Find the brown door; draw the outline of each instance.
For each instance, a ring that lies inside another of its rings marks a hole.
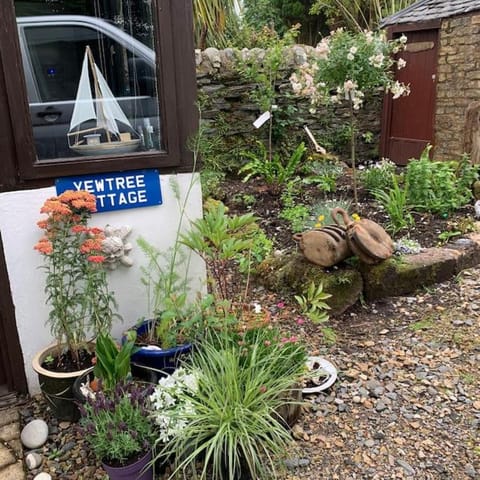
[[[3,247],[0,234],[0,409],[5,403],[9,403],[15,398],[11,396],[14,393],[26,393],[27,389],[23,359],[16,324],[7,271],[3,253]]]
[[[384,110],[381,152],[383,157],[387,157],[399,165],[405,165],[410,158],[417,158],[428,143],[433,144],[434,140],[434,120],[436,89],[436,73],[438,42],[438,29],[405,32],[408,38],[407,49],[400,53],[400,57],[405,59],[407,63],[406,67],[396,71],[395,79],[406,84],[410,84],[411,92],[409,96],[393,100],[391,94],[386,98]],[[394,35],[399,37],[400,33]]]

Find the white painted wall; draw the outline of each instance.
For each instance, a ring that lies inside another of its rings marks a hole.
[[[49,197],[56,195],[55,187],[34,190],[0,193],[0,226],[15,311],[17,326],[25,364],[25,370],[30,393],[34,394],[39,392],[38,379],[31,366],[31,360],[37,351],[53,341],[45,322],[48,317],[49,308],[45,303],[43,270],[38,268],[43,264],[43,256],[32,248],[40,237],[42,232],[35,223],[44,216],[39,213],[44,201]],[[112,330],[114,336],[119,337],[122,331],[149,313],[144,288],[140,281],[141,273],[139,268],[147,263],[145,257],[136,244],[136,240],[140,235],[160,249],[166,249],[173,244],[180,216],[179,206],[170,186],[170,180],[173,176],[177,179],[181,194],[184,199],[192,179],[192,174],[160,175],[163,204],[158,206],[99,213],[93,215],[88,225],[103,227],[108,224],[115,226],[130,225],[133,229],[129,239],[134,247],[129,255],[134,261],[134,265],[129,268],[121,266],[110,274],[110,287],[114,292],[119,305],[119,313],[123,318],[123,323],[116,322]],[[197,177],[188,199],[186,218],[192,220],[202,216],[202,204],[200,183]],[[205,287],[205,268],[200,258],[194,257],[190,266],[191,287],[195,291]]]

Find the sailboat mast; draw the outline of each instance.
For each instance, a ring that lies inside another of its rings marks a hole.
[[[95,93],[95,97],[97,101],[96,105],[97,108],[101,108],[103,113],[103,117],[105,117],[105,113],[102,100],[103,98],[99,85],[98,77],[96,72],[94,59],[90,48],[87,44],[86,50],[91,68],[93,77]],[[109,131],[107,127],[106,132],[107,140],[110,144],[111,140],[111,136]]]

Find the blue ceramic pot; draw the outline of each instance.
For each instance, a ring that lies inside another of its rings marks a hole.
[[[181,360],[191,353],[192,347],[192,343],[187,343],[178,346],[166,349],[161,349],[151,346],[139,346],[138,350],[131,356],[132,368],[132,373],[138,375],[142,378],[147,377],[148,380],[156,382],[162,376],[173,373],[178,367]],[[152,328],[152,320],[146,320],[135,328],[138,338],[146,333]]]

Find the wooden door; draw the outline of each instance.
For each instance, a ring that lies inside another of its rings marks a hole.
[[[411,92],[409,96],[393,100],[391,93],[386,97],[383,114],[381,152],[382,156],[388,158],[400,165],[405,165],[410,158],[418,158],[420,154],[428,143],[434,144],[434,121],[436,90],[436,79],[438,43],[438,29],[431,29],[427,30],[413,31],[406,32],[407,38],[407,49],[398,55],[407,61],[406,67],[400,70],[396,70],[395,79],[406,84],[410,85]],[[394,36],[400,36],[400,32]]]
[[[16,324],[13,304],[9,285],[9,281],[3,251],[3,247],[0,234],[0,407],[15,400],[15,393],[27,393],[27,386],[24,368],[23,356],[21,350]]]

